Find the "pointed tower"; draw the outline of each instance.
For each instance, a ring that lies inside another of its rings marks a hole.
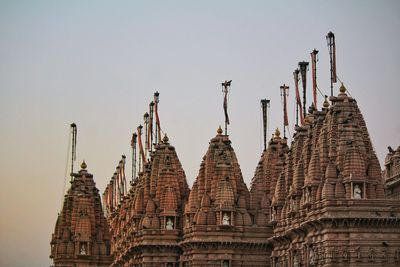
[[[346,88],[342,85],[338,96],[330,98],[332,106],[325,102],[321,111],[311,109],[302,126],[296,129],[295,138],[285,164],[287,169],[290,165],[294,166],[292,182],[287,194],[284,186],[290,179],[290,170],[279,174],[272,203],[277,212],[274,234],[269,240],[274,244],[272,255],[272,266],[287,264],[291,266],[397,266],[399,259],[389,257],[391,252],[393,256],[400,251],[400,244],[395,236],[400,234],[399,221],[396,215],[400,209],[400,204],[392,200],[384,200],[383,182],[377,157],[371,143],[365,122],[356,101],[346,93]],[[373,254],[377,251],[383,251],[379,259]]]
[[[55,266],[94,266],[109,266],[112,261],[112,256],[110,256],[110,236],[107,223],[103,213],[100,197],[93,178],[93,175],[87,172],[87,167],[85,161],[81,165],[81,170],[77,173],[73,174],[74,179],[71,182],[71,186],[64,198],[63,208],[57,219],[55,230],[52,236],[51,245],[51,253],[50,258],[52,258]]]
[[[183,253],[181,260],[183,266],[265,266],[269,261],[266,239],[269,234],[267,228],[257,228],[254,223],[249,211],[250,206],[249,202],[250,198],[248,190],[241,173],[240,167],[228,136],[223,134],[222,129],[218,128],[217,135],[211,140],[207,151],[200,166],[200,170],[189,197],[189,202],[185,212],[184,239],[181,243]]]
[[[255,223],[259,226],[266,226],[271,221],[272,217],[270,210],[272,199],[274,195],[276,185],[280,174],[284,169],[285,156],[289,149],[287,145],[287,139],[281,138],[280,131],[277,129],[269,142],[266,151],[264,151],[255,172],[255,176],[253,177],[250,191],[251,205],[251,212],[255,218]]]
[[[111,225],[113,236],[113,252],[115,259],[111,266],[177,266],[181,250],[178,243],[182,240],[183,214],[189,195],[189,190],[184,172],[174,147],[170,145],[168,137],[165,135],[162,142],[156,146],[151,156],[150,161],[145,164],[143,172],[139,173],[139,177],[133,183],[129,193],[111,219]]]

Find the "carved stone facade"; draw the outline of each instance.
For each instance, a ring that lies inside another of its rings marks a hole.
[[[262,155],[257,167],[251,183],[250,193],[251,205],[251,212],[254,216],[255,224],[261,226],[266,226],[270,224],[271,219],[275,214],[271,210],[272,199],[275,194],[275,188],[281,174],[284,169],[285,156],[288,152],[289,148],[287,145],[287,140],[280,137],[280,133],[278,129],[276,129],[275,134],[268,143],[268,148]]]
[[[111,266],[133,266],[150,267],[169,266],[174,267],[179,265],[179,260],[182,250],[179,243],[182,239],[183,217],[184,206],[189,196],[189,190],[184,172],[174,147],[170,145],[167,137],[165,136],[162,143],[158,144],[151,156],[151,160],[144,165],[144,171],[139,173],[139,177],[133,183],[128,195],[124,197],[116,210],[109,217],[112,235],[112,252],[115,260]]]
[[[210,143],[190,192],[184,172],[174,147],[170,145],[167,136],[150,152],[149,161],[143,163],[143,169],[132,183],[127,195],[113,189],[111,205],[106,205],[107,218],[111,233],[111,252],[114,258],[111,266],[161,267],[210,266],[228,267],[251,266],[293,267],[320,266],[328,267],[339,266],[400,266],[400,201],[393,196],[398,192],[400,149],[390,152],[385,162],[386,188],[389,193],[385,196],[385,182],[362,115],[355,100],[346,94],[346,88],[342,85],[338,96],[330,98],[331,106],[326,99],[321,110],[310,109],[301,126],[297,126],[293,141],[289,148],[286,138],[282,138],[278,129],[272,137],[258,164],[249,190],[244,182],[239,165],[228,135],[224,135],[220,127]],[[52,242],[52,255],[57,266],[76,266],[71,263],[88,264],[85,260],[91,258],[90,264],[100,266],[111,259],[108,253],[109,238],[98,197],[91,175],[84,168],[76,175],[64,204],[64,208],[58,220]],[[110,191],[105,190],[104,198],[110,200]],[[118,182],[116,178],[108,184],[112,188]]]
[[[185,211],[184,238],[181,244],[183,251],[181,258],[182,266],[264,266],[269,264],[269,256],[271,249],[267,242],[267,238],[272,234],[271,229],[267,227],[263,220],[259,226],[255,224],[251,214],[250,195],[241,173],[240,167],[228,136],[222,134],[222,129],[219,127],[217,136],[211,140],[208,150],[202,161],[199,173],[193,185]]]
[[[373,149],[365,123],[355,100],[347,95],[345,87],[342,85],[339,96],[330,98],[332,106],[325,102],[322,111],[311,110],[302,127],[297,129],[291,149],[285,156],[284,171],[280,176],[275,189],[275,195],[272,201],[272,209],[277,214],[271,219],[275,229],[273,235],[269,240],[273,246],[271,261],[273,267],[291,266],[399,266],[398,252],[400,248],[400,201],[385,199],[384,185],[378,160]]]
[[[395,199],[400,199],[400,146],[395,150],[393,150],[390,146],[388,147],[389,151],[389,152],[386,157],[385,162],[385,167],[384,174],[386,190],[386,195],[388,198]]]
[[[78,173],[74,174],[71,183],[71,187],[65,196],[64,201],[63,208],[57,219],[55,230],[52,236],[51,245],[51,253],[50,257],[54,262],[54,266],[69,267],[109,266],[112,262],[112,257],[110,254],[110,237],[108,224],[104,216],[101,204],[101,200],[93,179],[93,175],[87,172],[85,161],[81,165],[81,169]]]

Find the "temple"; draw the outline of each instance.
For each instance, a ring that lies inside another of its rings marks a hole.
[[[284,171],[280,174],[271,203],[273,234],[269,239],[273,246],[270,266],[398,266],[400,262],[400,218],[400,201],[385,199],[384,184],[378,160],[372,146],[365,122],[355,100],[346,94],[346,88],[342,85],[338,96],[330,98],[332,106],[326,100],[321,111],[310,110],[303,125],[297,128],[292,146],[285,156]]]
[[[254,224],[251,214],[250,195],[241,173],[240,167],[228,136],[222,134],[223,130],[219,128],[215,137],[211,139],[209,147],[200,166],[200,170],[192,189],[185,210],[184,239],[181,243],[183,251],[181,258],[182,266],[264,266],[269,263],[268,253],[270,249],[267,243],[267,238],[271,233],[271,229],[267,228],[265,222],[261,220],[259,227]]]
[[[207,266],[232,267],[269,266],[273,267],[400,266],[400,147],[394,150],[390,147],[382,170],[368,132],[366,123],[357,103],[342,82],[338,94],[326,98],[319,110],[315,99],[309,109],[302,114],[293,134],[293,140],[289,145],[285,130],[283,136],[277,128],[267,144],[264,124],[264,150],[257,165],[249,189],[245,183],[227,128],[229,124],[227,95],[232,81],[224,81],[224,96],[225,131],[219,127],[215,136],[210,140],[206,154],[202,158],[199,171],[190,190],[176,150],[167,135],[162,133],[158,114],[159,92],[154,93],[154,99],[144,117],[144,128],[141,124],[132,138],[132,178],[128,183],[125,176],[125,155],[120,161],[103,194],[102,204],[91,174],[87,172],[85,162],[78,173],[74,173],[70,188],[65,196],[63,209],[59,215],[51,242],[51,256],[56,266],[171,267],[196,267]],[[331,91],[336,80],[335,67],[331,61]],[[331,59],[335,58],[334,37],[330,32]],[[288,127],[286,105],[284,111],[284,128]],[[268,100],[264,100],[264,117],[266,106]]]
[[[50,257],[54,262],[54,266],[67,267],[73,267],[108,266],[112,263],[113,259],[110,253],[111,242],[108,224],[103,214],[100,195],[98,190],[95,186],[93,175],[86,170],[87,166],[84,161],[81,165],[81,169],[78,173],[74,173],[70,188],[65,196],[62,211],[59,213],[51,242],[51,253]]]
[[[182,239],[184,206],[189,196],[189,190],[184,172],[174,147],[170,145],[168,137],[165,135],[161,143],[157,145],[150,156],[150,160],[144,163],[144,168],[132,185],[127,195],[122,198],[116,209],[112,210],[108,217],[112,235],[112,246],[111,250],[114,256],[114,263],[110,266],[141,266],[145,267],[162,266],[178,266],[182,249],[179,244]]]

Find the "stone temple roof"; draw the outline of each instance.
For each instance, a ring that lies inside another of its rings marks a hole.
[[[265,225],[269,216],[269,206],[274,195],[276,185],[279,179],[279,175],[283,171],[285,156],[289,149],[286,139],[280,137],[280,131],[277,129],[268,144],[268,148],[263,153],[256,169],[254,177],[252,179],[250,191],[250,201],[252,213],[256,214],[256,221],[257,225]]]
[[[183,225],[182,218],[183,211],[189,195],[189,189],[187,184],[186,177],[174,147],[170,145],[168,137],[165,136],[162,143],[156,145],[155,149],[152,153],[149,161],[145,164],[143,172],[139,173],[139,177],[133,182],[128,194],[123,200],[119,208],[110,219],[114,243],[112,249],[115,258],[113,266],[120,266],[123,262],[123,255],[126,253],[124,245],[128,243],[133,247],[140,247],[143,245],[148,245],[150,241],[155,246],[162,245],[177,246],[181,235],[180,231]],[[172,230],[162,235],[160,231],[167,230]],[[172,220],[169,227],[168,220]],[[169,239],[164,237],[169,235]]]
[[[282,218],[300,211],[303,208],[313,207],[317,201],[324,199],[356,198],[371,199],[384,198],[383,183],[381,175],[379,162],[373,149],[364,119],[355,100],[346,94],[346,88],[342,85],[338,96],[329,98],[333,104],[329,107],[325,104],[321,111],[313,110],[307,116],[303,125],[297,128],[292,145],[289,152],[285,157],[285,170],[280,176],[275,188],[275,195],[272,203],[276,210],[282,210],[275,215]]]
[[[193,220],[189,224],[206,225],[215,225],[222,224],[221,214],[217,211],[224,211],[228,212],[235,211],[239,209],[243,210],[243,214],[237,222],[240,225],[247,224],[251,224],[251,220],[247,211],[249,208],[249,192],[243,179],[240,167],[228,136],[222,134],[222,131],[218,131],[217,135],[211,139],[208,150],[203,158],[198,175],[195,181],[189,197],[189,201],[184,214],[192,214]]]
[[[65,196],[62,210],[58,216],[55,230],[52,236],[51,245],[51,258],[53,258],[56,265],[62,265],[74,262],[78,259],[81,262],[89,262],[94,263],[98,266],[108,266],[112,261],[110,254],[110,236],[107,223],[103,213],[99,194],[94,182],[92,174],[88,173],[86,169],[87,165],[83,162],[80,171],[74,175],[70,188]]]

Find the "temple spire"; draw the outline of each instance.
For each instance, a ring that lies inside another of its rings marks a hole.
[[[50,257],[53,261],[53,266],[96,266],[100,267],[111,266],[113,259],[110,248],[111,244],[109,227],[103,212],[99,190],[96,188],[93,176],[87,169],[87,165],[84,160],[80,166],[81,169],[72,174],[74,178],[71,182],[71,185],[64,196],[63,206],[61,211],[58,216],[50,243],[51,247],[51,252]],[[103,196],[103,200],[109,201],[108,196],[110,188],[111,187],[107,186],[107,192]],[[107,214],[109,214],[109,206],[107,201]]]
[[[270,100],[266,99],[262,99],[261,102],[262,111],[263,121],[263,139],[264,151],[266,151],[266,146],[267,142],[266,139],[268,134],[267,131],[267,114],[267,110],[270,106]]]
[[[227,108],[228,104],[228,98],[229,88],[231,85],[232,80],[228,81],[224,81],[222,84],[223,88],[224,100],[223,105],[225,117],[225,135],[227,135],[227,125],[229,125],[230,124],[229,119]]]

